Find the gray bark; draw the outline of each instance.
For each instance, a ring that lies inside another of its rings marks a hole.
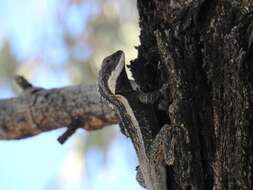
[[[97,91],[96,85],[79,85],[68,87],[34,91],[26,91],[18,97],[14,98],[0,100],[0,139],[18,139],[28,137],[47,131],[66,126],[71,123],[72,119],[78,116],[82,118],[85,122],[80,128],[88,130],[94,130],[103,128],[105,126],[117,123],[118,119],[113,109],[106,103],[102,101]]]

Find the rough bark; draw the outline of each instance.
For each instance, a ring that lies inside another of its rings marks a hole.
[[[83,125],[79,127],[88,130],[94,130],[103,128],[104,126],[114,124],[118,122],[118,119],[113,109],[101,99],[97,91],[97,85],[78,85],[76,86],[71,86],[62,88],[48,89],[50,90],[41,89],[29,92],[25,92],[18,97],[14,98],[0,100],[0,139],[18,139],[32,136],[40,133],[69,125],[75,116],[81,117],[84,121]]]
[[[141,31],[140,38],[141,44],[138,48],[138,58],[132,61],[131,68],[135,79],[142,91],[147,92],[159,89],[163,83],[169,83],[170,95],[167,99],[170,103],[166,112],[161,113],[158,109],[156,114],[161,126],[167,122],[173,127],[184,127],[190,136],[188,144],[178,143],[173,148],[173,153],[176,157],[172,166],[167,169],[174,174],[167,176],[168,183],[176,181],[176,186],[168,185],[168,189],[199,189],[203,190],[210,189],[220,190],[229,189],[253,189],[253,144],[252,140],[253,124],[253,104],[252,100],[253,90],[252,66],[253,62],[252,49],[253,26],[252,1],[226,0],[181,0],[177,1],[171,0],[138,0],[137,2],[140,18],[140,25]],[[178,142],[183,142],[179,134],[173,134]]]

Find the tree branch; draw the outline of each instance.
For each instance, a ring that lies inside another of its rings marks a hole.
[[[118,119],[113,109],[109,107],[107,103],[100,98],[96,85],[78,85],[76,86],[71,86],[62,88],[46,89],[30,87],[24,90],[23,94],[15,98],[5,99],[0,100],[0,139],[20,139],[36,135],[42,132],[68,126],[74,118],[81,117],[85,122],[79,127],[88,130],[94,130],[103,128],[104,126],[117,123]],[[17,80],[15,81],[19,84]]]

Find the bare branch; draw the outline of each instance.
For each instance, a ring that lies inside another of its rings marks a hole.
[[[62,127],[65,127],[69,125],[75,117],[80,117],[85,121],[81,127],[87,130],[91,130],[100,129],[107,125],[118,123],[118,119],[113,109],[109,107],[107,103],[100,98],[96,85],[80,85],[61,88],[50,89],[34,88],[31,84],[31,88],[24,89],[24,93],[15,98],[5,99],[0,100],[0,139],[19,139],[33,136],[42,132],[51,130]]]

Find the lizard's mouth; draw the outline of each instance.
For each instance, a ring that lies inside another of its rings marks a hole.
[[[112,94],[116,94],[116,91],[118,80],[119,79],[122,72],[125,68],[125,57],[123,51],[121,51],[119,50],[110,56],[111,58],[110,62],[111,60],[112,67],[110,75],[107,82],[108,86],[111,91]]]
[[[113,89],[110,89],[115,95],[118,94],[124,95],[126,93],[133,92],[133,89],[128,78],[125,67],[125,57],[123,52],[121,51],[115,52],[117,53],[121,53],[121,56],[117,56],[120,57],[118,61],[116,62],[118,63],[115,68],[111,76],[113,76],[115,82],[109,86],[113,87]],[[110,79],[107,81],[110,82]],[[113,86],[114,84],[114,88]]]
[[[99,76],[100,76],[98,80],[99,80],[100,91],[109,91],[106,93],[109,93],[113,95],[126,95],[133,91],[133,89],[127,76],[125,66],[125,56],[123,51],[120,50],[105,58],[103,62],[102,68],[101,68]]]

